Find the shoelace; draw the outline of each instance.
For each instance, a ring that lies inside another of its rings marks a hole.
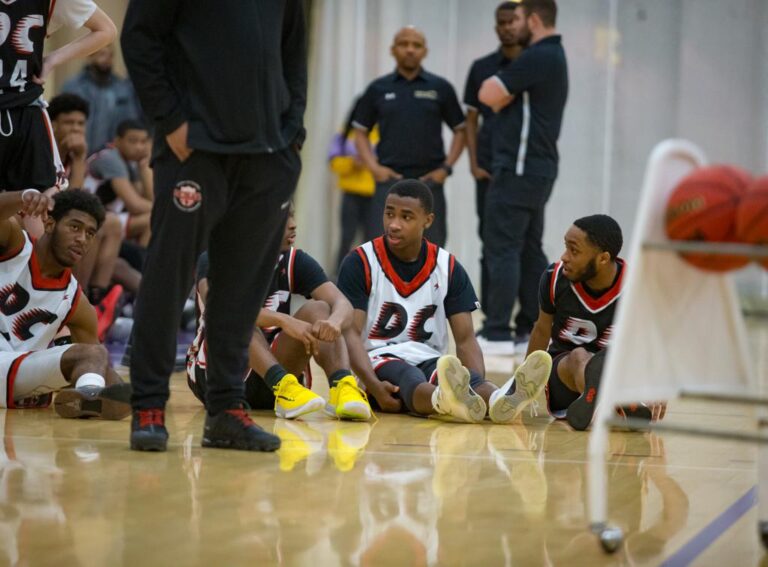
[[[364,390],[360,388],[359,384],[356,380],[354,384],[348,383],[350,382],[345,382],[344,385],[354,389],[361,395],[366,402],[368,402],[368,398],[367,394]],[[378,418],[369,403],[369,408],[371,413],[371,417],[374,419],[374,423],[378,422]]]
[[[240,423],[246,427],[249,427],[254,424],[250,417],[247,413],[244,408],[235,409],[225,410],[225,413],[231,415],[240,421]]]
[[[138,410],[139,420],[139,427],[162,426],[164,425],[164,410],[154,409],[150,409],[146,410]]]

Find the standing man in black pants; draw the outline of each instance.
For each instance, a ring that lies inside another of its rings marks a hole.
[[[517,343],[526,343],[537,317],[537,285],[548,263],[542,248],[545,206],[557,176],[559,158],[557,146],[568,89],[568,75],[566,57],[555,27],[557,8],[555,0],[523,0],[515,10],[513,32],[525,49],[518,59],[484,82],[478,99],[498,113],[493,132],[493,178],[486,200],[484,224],[484,255],[488,264],[489,280],[486,316],[481,344],[486,354],[513,354]],[[515,321],[514,342],[510,328],[510,318],[518,295],[520,299],[520,309]]]
[[[484,225],[483,220],[487,190],[491,182],[492,160],[492,126],[495,114],[491,108],[479,101],[478,94],[483,81],[497,73],[518,57],[522,49],[513,32],[514,11],[518,3],[506,0],[497,6],[495,13],[495,30],[501,45],[496,50],[474,61],[470,69],[465,88],[464,101],[467,111],[466,142],[469,155],[471,172],[476,184],[476,211],[478,218],[478,231],[482,242]],[[480,297],[481,305],[485,306],[487,301],[488,268],[485,258],[481,256],[481,292]]]
[[[130,0],[121,40],[126,63],[145,112],[155,123],[154,157],[155,199],[152,214],[152,235],[136,309],[130,377],[134,389],[131,449],[165,451],[167,441],[164,413],[176,351],[176,336],[183,305],[192,285],[197,256],[207,248],[210,256],[209,291],[206,318],[208,333],[208,388],[203,446],[272,452],[280,446],[279,438],[256,427],[245,411],[243,381],[247,368],[247,352],[255,320],[272,278],[291,199],[302,166],[297,152],[304,138],[303,117],[306,105],[306,28],[302,0],[271,0],[196,2],[189,0]]]
[[[403,178],[417,178],[428,185],[433,194],[435,221],[425,234],[428,240],[442,247],[447,239],[447,208],[443,186],[465,145],[465,119],[454,89],[448,81],[423,69],[421,63],[427,54],[426,38],[421,31],[411,26],[400,30],[395,36],[391,52],[397,63],[396,71],[377,79],[370,84],[360,100],[353,116],[353,124],[356,129],[356,146],[361,158],[376,179],[376,188],[369,214],[369,234],[375,236],[382,235],[382,221],[387,193],[393,184]],[[378,157],[373,153],[367,132],[378,122],[380,130],[380,140],[377,150]],[[443,121],[455,132],[447,155],[445,154],[442,135]]]

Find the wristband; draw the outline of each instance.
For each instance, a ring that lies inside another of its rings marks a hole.
[[[25,196],[28,192],[33,192],[39,194],[41,193],[37,189],[29,188],[27,189],[23,190],[21,194],[22,200],[24,200]]]
[[[444,170],[448,176],[452,175],[453,171],[452,167],[446,163],[443,163],[440,167],[440,169]]]

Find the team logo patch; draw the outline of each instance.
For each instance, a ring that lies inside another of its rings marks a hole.
[[[202,192],[199,184],[193,181],[185,180],[176,184],[173,191],[173,200],[177,208],[184,212],[194,212],[200,208],[202,201]]]

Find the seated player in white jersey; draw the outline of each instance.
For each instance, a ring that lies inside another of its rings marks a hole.
[[[251,369],[245,379],[246,400],[252,409],[274,409],[278,417],[291,419],[323,409],[330,415],[339,419],[366,420],[371,417],[371,410],[365,394],[350,370],[349,356],[342,333],[351,323],[352,309],[345,297],[327,277],[320,265],[307,253],[293,247],[296,236],[296,223],[291,209],[286,225],[281,253],[276,265],[272,285],[258,317],[249,349],[249,362]],[[208,256],[205,252],[199,260],[197,277],[198,329],[196,338],[188,352],[188,383],[196,397],[205,403],[206,375],[204,308],[208,289]],[[308,371],[311,356],[328,376],[330,391],[328,403],[311,390],[311,376]],[[309,300],[291,316],[291,298],[292,294],[303,295]]]
[[[107,350],[98,342],[96,314],[71,273],[71,268],[85,255],[105,215],[103,207],[94,196],[79,190],[62,191],[52,199],[34,189],[0,194],[0,349],[0,407],[40,407],[50,402],[51,393],[58,391],[53,406],[61,417],[101,417],[105,419],[121,419],[130,414],[130,387],[110,368]],[[38,239],[32,239],[11,216],[20,211],[31,217],[42,217],[45,233]],[[59,330],[66,325],[75,344],[49,347]]]
[[[546,388],[549,412],[557,419],[565,418],[574,429],[585,430],[591,424],[606,352],[612,332],[614,315],[620,296],[626,264],[618,255],[623,245],[622,231],[617,222],[608,215],[597,214],[577,219],[565,234],[565,249],[559,261],[550,265],[541,278],[539,289],[540,312],[529,342],[529,353],[537,349],[547,349],[552,357],[552,368]],[[659,419],[664,416],[665,404],[646,405],[638,404],[617,408],[617,412],[622,416],[646,419]]]
[[[483,420],[490,401],[490,417],[496,421],[509,421],[509,416],[496,414],[505,397],[492,397],[496,386],[484,380],[484,360],[474,332],[471,312],[478,308],[477,298],[466,272],[450,253],[424,239],[424,232],[434,220],[431,190],[421,181],[409,179],[393,185],[387,196],[383,221],[385,235],[361,245],[344,259],[339,274],[339,287],[354,306],[353,326],[345,334],[353,368],[378,406],[385,412],[406,412],[424,416],[437,413],[457,421],[478,422]],[[447,355],[449,325],[455,339],[457,356]]]

